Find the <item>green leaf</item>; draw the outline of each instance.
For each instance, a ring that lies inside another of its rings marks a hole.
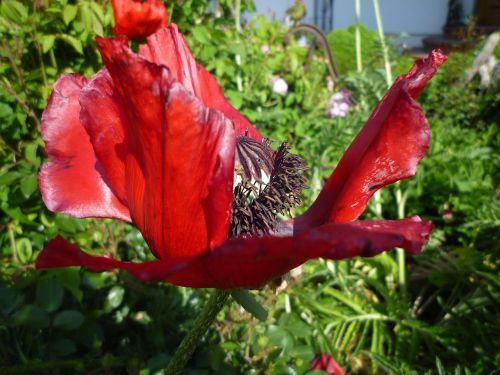
[[[33,175],[29,176],[27,176],[21,179],[20,184],[20,189],[23,194],[25,198],[29,198],[37,189],[38,186],[37,177]]]
[[[83,55],[83,50],[82,45],[80,41],[74,37],[66,34],[61,34],[57,36],[57,38],[62,40],[73,47],[74,48],[76,52]]]
[[[438,375],[446,375],[446,370],[445,370],[443,365],[439,357],[436,356],[435,360],[436,362],[436,366],[438,373]]]
[[[359,313],[360,314],[364,314],[366,313],[361,306],[346,295],[340,291],[339,290],[328,287],[324,289],[325,294],[333,296],[335,298],[349,307],[355,312]]]
[[[146,365],[148,369],[154,372],[158,371],[165,368],[168,364],[170,357],[168,354],[164,353],[160,353],[152,357],[147,361]]]
[[[0,310],[5,316],[10,314],[21,306],[24,300],[24,296],[16,290],[12,288],[6,288],[0,287]]]
[[[52,351],[59,356],[66,356],[74,353],[77,349],[75,343],[71,340],[64,338],[57,340],[52,346]]]
[[[42,48],[42,52],[46,54],[49,50],[53,48],[55,37],[54,35],[44,35],[39,38]]]
[[[34,143],[29,143],[26,147],[24,151],[25,156],[27,160],[33,163],[37,164],[39,163],[39,159],[37,156],[37,152],[38,146],[37,144],[33,142]]]
[[[268,327],[266,334],[268,341],[269,345],[273,345],[283,350],[283,353],[287,353],[294,348],[295,342],[294,337],[287,331],[275,325],[272,325]],[[285,354],[280,354],[283,355]]]
[[[1,14],[11,21],[16,22],[14,23],[20,24],[24,23],[28,16],[28,11],[26,7],[21,3],[17,1],[10,0],[8,1],[3,1],[0,7]]]
[[[16,254],[17,258],[22,264],[26,264],[30,263],[33,254],[31,241],[29,239],[25,238],[21,238],[16,240]]]
[[[120,286],[115,286],[110,289],[106,301],[107,306],[112,309],[114,309],[120,306],[123,300],[124,294],[124,288]]]
[[[79,311],[75,310],[64,310],[57,314],[54,319],[53,323],[54,327],[66,330],[74,330],[81,326],[85,319],[83,314]]]
[[[231,292],[232,297],[248,312],[257,319],[261,321],[266,321],[267,317],[267,312],[248,290],[241,289]]]
[[[13,315],[12,322],[13,326],[28,325],[35,328],[43,328],[49,326],[50,320],[48,315],[46,311],[35,305],[31,304],[32,305],[25,305]]]
[[[80,287],[81,281],[80,273],[80,269],[76,267],[68,267],[65,268],[50,270],[50,274],[54,276],[64,288],[71,292],[76,299],[81,302],[83,297],[83,293]]]
[[[77,6],[73,5],[66,5],[64,9],[62,14],[64,23],[67,25],[75,18],[78,10]]]
[[[61,306],[63,299],[64,292],[63,288],[58,281],[51,277],[45,277],[40,280],[37,286],[36,293],[36,298],[37,304],[44,308],[47,312],[52,312],[56,310]]]
[[[193,36],[196,41],[202,44],[209,44],[209,39],[208,41],[207,35],[209,35],[206,28],[202,26],[197,26],[199,27],[195,27],[191,28],[191,32]]]
[[[0,118],[6,118],[10,117],[13,113],[11,106],[5,103],[0,103]]]
[[[368,355],[375,363],[381,367],[386,371],[391,374],[401,374],[400,368],[393,364],[391,360],[388,358],[376,353],[364,351],[364,353]]]
[[[310,327],[294,314],[285,313],[280,316],[278,323],[280,327],[292,333],[296,337],[300,337],[298,338],[305,337],[310,335]]]

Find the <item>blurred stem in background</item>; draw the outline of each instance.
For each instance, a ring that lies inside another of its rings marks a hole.
[[[361,8],[360,1],[362,0],[355,0],[356,26],[355,34],[356,48],[356,60],[357,72],[361,74],[363,67],[362,67],[361,44],[361,35],[360,31],[361,17]]]
[[[236,38],[239,42],[241,31],[241,0],[235,0],[234,5],[235,31],[236,29]],[[238,71],[236,75],[236,79],[237,89],[239,92],[243,92],[243,87],[241,73],[241,56],[238,54],[235,55],[235,61],[238,67]]]
[[[379,4],[379,0],[373,0],[374,11],[376,19],[378,33],[381,45],[383,55],[387,86],[389,87],[392,83],[393,79],[392,77],[392,73],[389,56],[389,49],[386,43],[384,33],[382,20],[380,12]]]

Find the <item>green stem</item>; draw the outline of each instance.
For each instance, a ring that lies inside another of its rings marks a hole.
[[[357,71],[358,73],[362,72],[362,66],[361,45],[361,36],[360,31],[361,15],[361,11],[360,0],[356,0],[355,4],[356,22],[355,36],[356,58]]]
[[[175,2],[172,1],[169,8],[168,13],[168,24],[170,25],[172,23],[173,19],[174,10]]]
[[[13,226],[15,225],[12,223],[8,223],[10,224],[7,224],[9,238],[12,251],[12,255],[14,263],[14,264],[18,265],[17,252],[17,248],[15,236]]]
[[[406,295],[406,268],[405,251],[399,247],[397,250],[398,278],[398,282],[401,292]],[[406,198],[403,194],[399,182],[396,185],[396,191],[395,193],[396,197],[396,201],[398,209],[398,218],[400,219],[404,218],[405,214],[405,206]]]
[[[191,330],[185,337],[178,348],[170,361],[164,375],[179,375],[194,352],[199,343],[219,312],[223,307],[227,300],[231,292],[217,288],[210,298],[200,315],[197,317]]]
[[[238,43],[240,42],[241,26],[241,0],[235,0],[234,6],[235,20],[235,27],[237,35],[237,39]],[[237,70],[236,78],[237,90],[242,93],[243,89],[243,83],[241,73],[241,57],[238,53],[235,57],[235,61],[238,67],[238,72]]]
[[[241,0],[235,0],[234,6],[235,18],[235,27],[237,32],[240,33],[241,31]]]
[[[377,28],[382,50],[386,75],[387,84],[389,87],[392,83],[392,72],[389,58],[388,47],[386,43],[383,28],[382,20],[380,12],[379,4],[378,0],[373,0],[373,5],[377,24]]]

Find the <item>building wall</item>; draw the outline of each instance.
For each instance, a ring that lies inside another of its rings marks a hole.
[[[440,34],[446,20],[448,0],[379,0],[384,29],[385,33],[435,34]],[[343,28],[352,25],[355,21],[354,0],[334,0],[334,11],[333,28]],[[292,4],[294,0],[254,0],[258,14],[262,14],[274,19],[282,21],[285,19],[285,10]],[[361,0],[361,20],[368,27],[375,30],[376,26],[372,0]],[[472,14],[475,0],[462,0],[465,18]],[[309,11],[303,22],[313,23],[313,12],[314,0],[305,0]]]

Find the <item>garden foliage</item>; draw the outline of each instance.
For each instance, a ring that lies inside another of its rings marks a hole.
[[[466,85],[464,73],[477,51],[453,54],[419,98],[433,131],[430,150],[412,179],[383,190],[378,202],[386,219],[418,213],[436,224],[432,239],[420,257],[406,259],[406,281],[402,284],[395,252],[368,259],[356,259],[340,262],[316,261],[305,264],[302,274],[293,273],[280,285],[269,286],[252,294],[267,310],[267,316],[254,304],[252,310],[264,320],[258,321],[234,302],[221,314],[190,363],[188,373],[304,374],[317,353],[330,353],[350,373],[396,373],[483,374],[500,367],[500,281],[499,122],[500,95],[497,84],[483,90],[475,80]],[[82,72],[89,78],[101,65],[94,41],[95,35],[111,35],[112,13],[107,1],[85,0],[52,0],[24,2],[1,1],[0,7],[0,366],[20,366],[17,373],[61,369],[61,373],[89,370],[153,374],[163,368],[205,302],[209,291],[180,288],[161,283],[140,284],[124,271],[96,274],[75,268],[41,272],[34,270],[34,260],[46,241],[59,233],[73,238],[84,248],[98,249],[126,260],[146,260],[148,251],[138,231],[124,224],[110,221],[79,220],[48,212],[41,202],[36,176],[44,155],[40,132],[40,117],[55,79],[63,72]],[[353,28],[331,32],[329,39],[341,75],[331,92],[328,87],[326,63],[320,51],[304,71],[308,50],[294,43],[283,45],[286,26],[257,17],[250,20],[240,32],[235,26],[235,10],[230,1],[220,1],[217,9],[201,0],[168,2],[169,15],[180,27],[198,61],[215,75],[228,98],[275,146],[284,139],[308,162],[309,187],[304,196],[309,203],[387,88],[376,33],[362,29],[364,69],[360,74],[355,69]],[[346,117],[327,118],[330,95],[342,89],[350,89],[353,106]],[[390,57],[398,72],[410,68],[411,60],[392,51]],[[286,96],[272,92],[272,78],[283,78],[289,84]],[[382,212],[373,204],[366,217],[376,217]],[[252,6],[243,1],[243,10]]]

